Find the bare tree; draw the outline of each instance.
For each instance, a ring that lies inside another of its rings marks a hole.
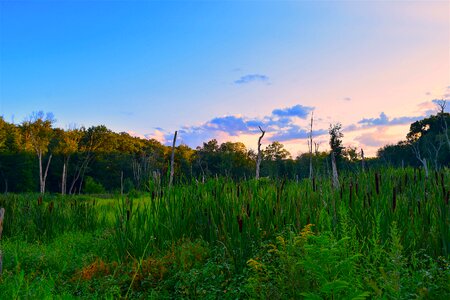
[[[172,147],[171,159],[170,170],[170,174],[169,187],[171,187],[173,183],[174,169],[174,161],[175,149],[175,145],[177,136],[177,132],[176,130],[174,135]]]
[[[260,132],[261,130],[261,135],[258,140],[258,150],[256,164],[256,179],[258,180],[260,177],[260,166],[262,158],[261,145],[261,141],[265,134],[265,132],[259,125]]]
[[[312,162],[313,150],[313,142],[312,138],[313,132],[313,111],[311,114],[310,127],[309,138],[308,142],[309,152],[309,178],[312,179],[313,177],[313,166]]]
[[[428,169],[427,162],[425,157],[422,157],[419,146],[419,143],[417,142],[412,142],[411,145],[412,150],[416,157],[422,164],[424,168],[426,177],[427,179],[429,174]]]
[[[361,167],[363,173],[365,170],[365,158],[363,149],[361,147]]]
[[[450,142],[449,131],[447,122],[445,114],[446,102],[446,100],[442,99],[441,100],[437,100],[436,103],[438,107],[438,115],[441,116],[442,124],[441,124],[443,132],[443,134],[446,140],[448,146],[450,151]]]
[[[31,148],[35,151],[38,158],[39,171],[40,193],[45,193],[45,187],[49,166],[51,162],[53,154],[51,153],[49,154],[45,168],[44,168],[43,164],[43,160],[46,154],[49,153],[49,146],[52,139],[53,133],[52,125],[55,121],[52,114],[48,113],[44,118],[44,113],[41,111],[31,115],[30,118],[22,123],[22,126],[25,132],[26,145]]]
[[[437,136],[438,141],[436,145],[434,143],[430,142],[429,145],[431,147],[427,147],[427,150],[430,156],[430,159],[433,158],[434,165],[436,170],[440,169],[439,168],[438,160],[440,151],[444,143],[443,139],[439,136]]]

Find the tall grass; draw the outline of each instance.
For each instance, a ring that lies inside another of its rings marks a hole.
[[[288,228],[297,231],[308,224],[315,224],[316,232],[331,231],[337,236],[341,236],[348,226],[355,229],[355,237],[364,247],[366,252],[370,251],[368,241],[374,237],[373,227],[379,222],[379,238],[381,243],[386,242],[391,234],[391,224],[396,222],[401,242],[406,252],[421,250],[432,256],[448,256],[450,249],[449,214],[448,193],[450,180],[448,169],[444,170],[427,179],[419,170],[386,169],[381,171],[356,174],[347,174],[341,178],[341,190],[333,190],[331,180],[321,178],[315,179],[313,184],[307,180],[300,183],[285,180],[271,181],[262,180],[258,181],[253,180],[237,183],[224,178],[210,180],[203,184],[175,186],[168,190],[151,190],[150,195],[139,201],[128,199],[122,202],[117,212],[115,228],[116,253],[120,257],[140,257],[150,243],[152,249],[162,249],[183,238],[195,239],[200,238],[208,242],[224,245],[235,263],[236,269],[241,269],[255,248],[259,248],[263,240],[273,238],[276,233]]]

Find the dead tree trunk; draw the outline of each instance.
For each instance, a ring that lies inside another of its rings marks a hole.
[[[335,189],[339,189],[340,184],[339,183],[337,168],[336,164],[335,155],[333,151],[331,153],[332,174],[332,180],[333,188]]]
[[[3,222],[5,213],[5,209],[4,208],[0,208],[0,240],[1,242],[3,227]],[[0,247],[0,277],[2,274],[2,250]]]
[[[177,135],[177,131],[176,130],[174,136],[173,141],[171,157],[170,172],[169,187],[171,187],[173,183],[174,169],[174,163],[175,147]]]
[[[61,185],[61,194],[64,195],[67,193],[67,182],[68,166],[70,158],[70,156],[65,156],[63,162],[63,167]]]
[[[45,170],[44,172],[43,169],[42,162],[43,164],[42,158],[43,154],[42,151],[38,151],[39,167],[39,171],[40,189],[40,193],[43,194],[45,193],[45,185],[49,167],[52,158],[52,154],[49,156]]]
[[[428,168],[426,158],[422,157],[420,151],[419,146],[416,141],[416,143],[412,144],[412,150],[414,153],[416,157],[422,164],[425,171],[425,175],[427,179],[428,178],[429,172],[428,173]]]
[[[362,148],[361,151],[361,166],[362,172],[365,172],[365,161],[364,152]]]
[[[312,131],[313,133],[313,113],[312,111],[311,116],[310,129],[308,145],[309,145],[309,175],[310,181],[313,177],[313,166],[312,162],[313,148]]]
[[[260,178],[260,166],[262,158],[261,147],[261,141],[265,134],[265,132],[260,126],[259,128],[262,134],[261,135],[258,140],[258,149],[256,165],[256,176],[255,176],[257,180]]]

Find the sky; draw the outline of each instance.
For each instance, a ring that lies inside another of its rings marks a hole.
[[[20,123],[34,111],[52,112],[57,120],[56,127],[104,125],[116,132],[124,132],[169,143],[175,130],[179,132],[177,141],[195,147],[213,138],[219,141],[241,141],[254,150],[259,136],[259,126],[267,131],[263,146],[275,141],[283,143],[293,156],[306,152],[309,119],[314,111],[314,139],[322,150],[328,150],[328,127],[338,122],[342,124],[345,145],[364,149],[366,154],[375,155],[378,148],[404,139],[411,123],[436,112],[434,99],[450,99],[450,1],[182,1],[0,1],[0,113],[6,121]]]

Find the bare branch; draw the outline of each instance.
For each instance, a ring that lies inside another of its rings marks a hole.
[[[260,178],[260,166],[262,157],[261,148],[261,141],[265,134],[265,132],[259,125],[259,128],[262,134],[261,135],[258,140],[258,149],[256,165],[256,176],[255,176],[257,180]]]

